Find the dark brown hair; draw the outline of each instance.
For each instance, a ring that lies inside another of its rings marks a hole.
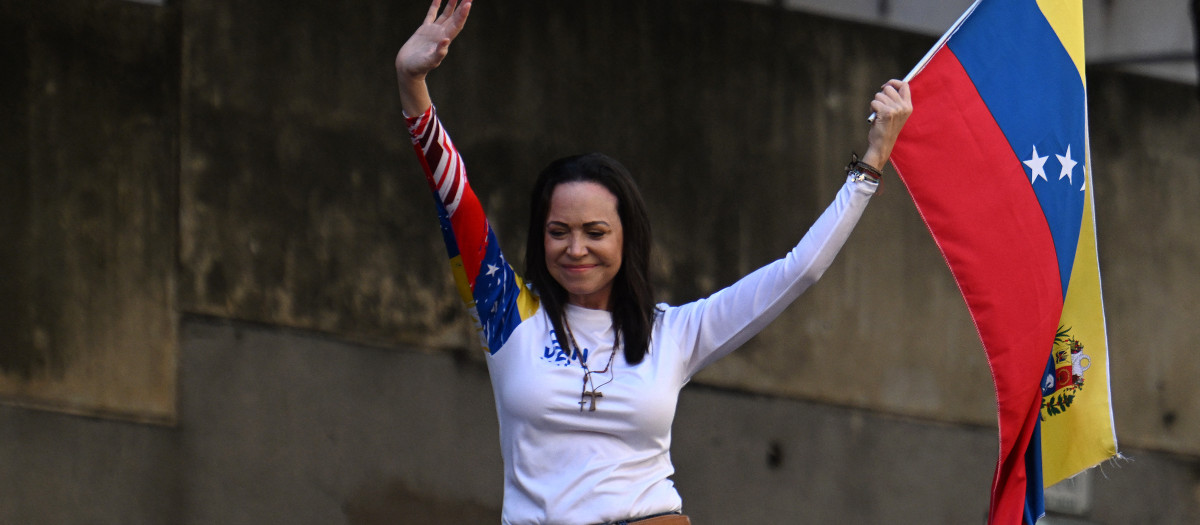
[[[652,286],[649,277],[649,261],[651,246],[651,226],[642,196],[628,169],[611,157],[597,152],[558,159],[548,165],[539,175],[531,194],[529,231],[525,259],[525,276],[538,294],[558,337],[563,333],[567,292],[550,274],[545,261],[544,232],[552,195],[557,185],[570,182],[592,182],[607,188],[618,200],[617,211],[623,230],[622,264],[615,277],[609,303],[615,337],[614,345],[623,345],[626,361],[632,364],[640,363],[648,350],[655,311]],[[564,340],[559,338],[562,348],[572,348]]]

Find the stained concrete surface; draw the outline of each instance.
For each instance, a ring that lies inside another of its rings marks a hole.
[[[587,150],[604,150],[622,159],[640,179],[656,231],[654,272],[660,300],[676,304],[703,296],[786,252],[832,196],[850,151],[863,148],[865,104],[884,77],[899,76],[926,51],[930,38],[874,28],[864,40],[864,27],[746,2],[525,3],[523,9],[480,2],[449,58],[428,81],[443,120],[465,158],[471,180],[509,257],[520,267],[528,186],[539,169],[554,157]],[[390,66],[393,53],[424,10],[420,5],[381,4],[352,10],[332,3],[303,10],[251,2],[184,3],[179,306],[184,311],[322,331],[352,340],[459,352],[478,345],[454,293],[429,195],[404,133]],[[951,422],[994,425],[994,390],[978,338],[950,274],[898,178],[891,177],[825,278],[744,349],[696,377],[702,383],[755,393],[823,401]],[[1197,178],[1200,107],[1189,87],[1095,68],[1089,77],[1097,221],[1119,435],[1125,444],[1200,455],[1200,411],[1190,374],[1200,333],[1188,317],[1200,295],[1200,231],[1189,217],[1200,194]]]
[[[492,523],[498,521],[502,479],[496,417],[485,370],[478,363],[451,355],[348,343],[310,332],[189,315],[181,324],[180,420],[174,429],[0,406],[0,465],[0,524],[315,524]],[[995,444],[995,428],[896,417],[872,411],[754,395],[693,385],[684,389],[674,427],[673,460],[677,468],[676,483],[696,523],[983,523]],[[1194,459],[1129,448],[1130,460],[1093,473],[1087,513],[1075,517],[1094,524],[1185,524],[1200,521],[1200,464]]]
[[[175,426],[144,426],[4,407],[0,412],[0,509],[0,523],[154,523],[385,522],[421,515],[471,522],[499,507],[499,466],[493,410],[474,337],[453,293],[427,190],[401,127],[390,56],[419,19],[427,3],[349,3],[183,2],[157,7],[112,0],[79,0],[48,4],[20,0],[0,5],[1,107],[14,125],[0,128],[1,293],[0,320],[9,385],[25,382],[17,364],[51,369],[55,362],[93,375],[83,401],[107,400],[152,382],[162,397],[128,396],[179,407]],[[900,75],[927,47],[929,39],[738,2],[547,2],[483,3],[430,86],[507,252],[522,253],[525,187],[546,160],[581,150],[607,150],[633,167],[652,206],[661,300],[678,303],[707,293],[784,252],[832,195],[848,151],[861,147],[863,103],[884,76]],[[771,328],[701,376],[682,398],[675,450],[680,488],[696,516],[740,522],[734,511],[781,520],[919,521],[918,508],[948,523],[981,518],[995,449],[994,410],[986,364],[956,289],[899,181],[890,177],[832,270]],[[1086,518],[1098,523],[1196,523],[1200,419],[1194,378],[1200,235],[1191,219],[1199,192],[1195,89],[1094,68],[1088,81],[1101,265],[1106,295],[1118,437],[1133,462],[1104,468]],[[146,340],[183,347],[178,375],[133,369],[137,359],[155,359],[174,370],[174,352]]]
[[[176,187],[178,156],[178,29],[173,12],[119,1],[70,1],[51,4],[18,0],[0,5],[1,112],[4,116],[0,153],[0,286],[4,299],[0,317],[0,397],[22,404],[163,423],[175,417],[175,291]]]

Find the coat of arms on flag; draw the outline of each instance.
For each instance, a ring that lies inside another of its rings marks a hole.
[[[1041,421],[1063,413],[1069,409],[1075,397],[1084,387],[1084,374],[1090,368],[1091,360],[1090,356],[1084,352],[1084,345],[1070,334],[1070,329],[1061,328],[1056,336],[1050,364],[1042,385],[1043,398],[1041,409]]]

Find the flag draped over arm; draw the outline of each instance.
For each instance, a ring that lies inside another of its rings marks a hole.
[[[1041,514],[1041,489],[1116,454],[1108,381],[1107,346],[1100,291],[1090,177],[1081,0],[978,0],[910,75],[914,109],[892,153],[892,160],[951,269],[978,330],[996,386],[1000,445],[988,522],[994,524],[1033,523]]]

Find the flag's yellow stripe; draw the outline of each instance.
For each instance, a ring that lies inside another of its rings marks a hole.
[[[516,276],[515,281],[520,290],[517,300],[517,304],[520,317],[523,320],[529,319],[539,309],[539,302],[538,297],[531,292],[526,283],[520,276]]]
[[[1045,486],[1050,486],[1116,455],[1116,445],[1110,401],[1108,369],[1108,352],[1096,244],[1090,167],[1085,166],[1085,174],[1088,178],[1080,236],[1068,291],[1065,300],[1061,324],[1070,330],[1071,335],[1085,345],[1083,353],[1091,357],[1090,367],[1084,374],[1084,386],[1077,394],[1071,406],[1064,412],[1047,418],[1042,424],[1043,478]]]
[[[473,294],[467,278],[464,265],[461,256],[456,256],[450,259],[450,266],[458,294],[465,305],[473,306],[474,302]]]
[[[1040,9],[1076,65],[1082,81],[1086,87],[1084,30],[1082,0],[1037,0]]]

